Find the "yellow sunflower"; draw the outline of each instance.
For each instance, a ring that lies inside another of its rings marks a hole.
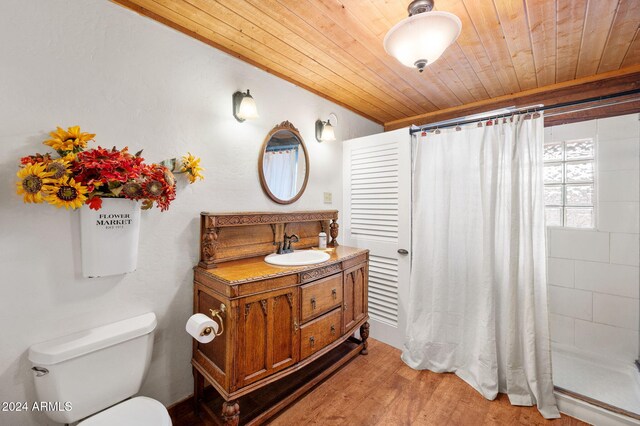
[[[74,209],[81,207],[87,199],[87,188],[79,183],[76,183],[74,179],[67,176],[54,182],[49,195],[46,197],[46,201],[58,208],[62,207]]]
[[[61,159],[66,162],[71,162],[76,160],[77,155],[74,153],[73,152],[69,152],[63,157]]]
[[[181,158],[182,162],[182,166],[180,171],[183,173],[187,173],[190,183],[194,183],[198,179],[203,180],[204,176],[200,173],[204,170],[199,164],[201,160],[200,158],[196,157],[189,153]]]
[[[23,201],[26,203],[40,203],[44,201],[44,197],[50,188],[51,179],[52,173],[47,171],[45,165],[40,163],[26,165],[18,171],[17,176],[21,179],[17,184],[17,195],[23,195]]]
[[[47,164],[46,169],[48,172],[52,173],[52,179],[56,180],[61,178],[69,173],[70,166],[69,162],[62,159],[58,159],[60,160],[55,160]]]
[[[51,138],[43,142],[44,144],[49,146],[58,151],[74,151],[77,147],[82,149],[86,147],[88,141],[94,138],[96,134],[81,132],[79,126],[72,126],[65,130],[59,127],[57,127],[56,131],[50,133]]]

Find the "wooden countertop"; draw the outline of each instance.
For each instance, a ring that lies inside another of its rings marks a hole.
[[[269,264],[264,261],[264,256],[255,257],[231,261],[218,264],[216,268],[210,269],[197,268],[214,278],[232,285],[237,284],[260,280],[268,278],[292,274],[307,270],[314,269],[333,264],[368,252],[368,249],[357,248],[345,246],[338,246],[327,250],[331,257],[325,262],[317,264],[300,266],[278,266]]]

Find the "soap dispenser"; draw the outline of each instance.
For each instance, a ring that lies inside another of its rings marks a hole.
[[[320,249],[326,249],[327,247],[327,234],[323,231],[319,233],[319,245],[318,245]]]

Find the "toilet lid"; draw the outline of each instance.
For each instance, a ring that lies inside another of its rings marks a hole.
[[[77,425],[80,426],[111,426],[115,425],[122,426],[171,426],[172,424],[170,417],[166,408],[159,401],[146,397],[141,396],[127,400],[88,418]]]

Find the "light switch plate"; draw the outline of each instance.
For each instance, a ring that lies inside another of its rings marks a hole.
[[[327,204],[332,204],[332,193],[330,192],[324,192],[324,203]]]

